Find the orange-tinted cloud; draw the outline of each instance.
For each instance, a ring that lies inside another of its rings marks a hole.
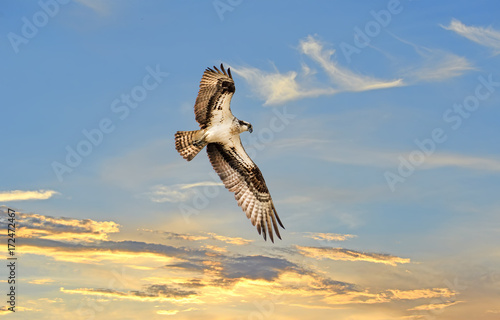
[[[439,310],[464,302],[462,301],[454,301],[452,302],[447,302],[431,304],[420,305],[413,308],[409,309],[409,311],[426,311]]]
[[[143,231],[162,235],[165,239],[170,240],[177,240],[198,241],[202,241],[211,239],[224,242],[229,244],[240,245],[245,245],[253,242],[253,240],[249,240],[239,237],[230,237],[219,235],[215,233],[205,233],[208,235],[197,235],[182,233],[178,233],[166,231],[153,230],[149,229],[140,229]]]
[[[31,200],[46,200],[59,193],[53,190],[43,190],[33,191],[15,190],[10,191],[4,191],[0,192],[0,202],[20,201]]]
[[[369,253],[361,252],[356,251],[347,249],[340,248],[320,247],[312,247],[296,246],[300,253],[303,255],[317,259],[325,259],[349,261],[363,261],[377,263],[381,263],[393,266],[400,264],[409,263],[410,259],[398,257],[386,254]]]
[[[27,281],[27,282],[31,284],[36,284],[41,285],[53,283],[55,281],[52,279],[33,279],[35,280]]]
[[[20,226],[17,232],[17,237],[28,238],[48,239],[66,241],[89,241],[104,240],[108,239],[108,234],[119,232],[119,225],[111,221],[105,221],[101,222],[89,219],[74,219],[70,218],[45,216],[39,214],[21,213],[17,213],[17,218]]]
[[[88,288],[66,289],[62,287],[60,289],[61,292],[69,294],[76,294],[97,296],[123,300],[152,301],[168,301],[178,303],[195,303],[199,301],[196,297],[196,291],[189,291],[177,288],[170,287],[166,285],[151,285],[146,287],[143,291],[130,291],[124,292],[111,289],[96,289]]]
[[[104,281],[92,283],[109,284],[109,266],[118,270],[121,265],[128,280],[120,282],[120,287],[93,287],[87,281],[84,285],[76,280],[60,289],[60,295],[82,295],[96,300],[136,302],[172,303],[183,308],[159,308],[156,314],[166,316],[189,310],[192,306],[241,305],[242,298],[250,302],[273,298],[277,306],[281,303],[298,308],[324,310],[343,308],[357,304],[372,305],[402,301],[401,311],[406,312],[414,306],[414,311],[440,307],[432,305],[433,300],[448,301],[457,294],[449,289],[435,288],[404,290],[390,286],[376,289],[338,280],[319,265],[312,266],[303,260],[304,256],[349,261],[366,261],[391,265],[410,262],[409,260],[389,255],[359,252],[340,248],[323,248],[300,246],[274,251],[280,255],[250,255],[240,246],[250,243],[247,239],[223,236],[214,233],[195,235],[160,231],[156,232],[165,239],[175,240],[175,245],[169,245],[136,241],[112,241],[106,238],[112,232],[119,232],[119,226],[113,222],[48,217],[34,214],[18,214],[25,222],[28,237],[24,237],[19,251],[36,256],[46,256],[55,260],[73,263],[81,269],[96,270],[108,267],[108,272],[102,272]],[[354,236],[323,233],[312,233],[310,238],[331,241],[344,240]],[[29,281],[33,285],[62,286],[45,278]],[[37,239],[36,234],[45,236]],[[94,242],[91,236],[100,240]],[[79,237],[74,235],[89,235]]]
[[[369,292],[368,290],[347,292],[346,294],[334,295],[325,298],[324,301],[330,304],[349,304],[358,303],[367,304],[384,303],[397,300],[419,300],[417,299],[448,298],[454,296],[456,293],[447,288],[433,288],[431,289],[400,290],[389,289],[378,293]]]
[[[311,238],[315,240],[322,241],[344,241],[348,239],[355,238],[356,236],[357,235],[346,234],[326,233],[307,233],[307,234],[303,236],[310,238]]]
[[[239,245],[245,245],[249,244],[253,242],[253,240],[248,240],[243,238],[237,237],[230,237],[218,235],[214,233],[206,233],[214,239],[230,244]]]

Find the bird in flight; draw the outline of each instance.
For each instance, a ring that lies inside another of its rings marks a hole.
[[[269,233],[270,238],[273,243],[273,227],[277,237],[281,239],[277,223],[284,229],[277,213],[262,173],[246,152],[240,140],[240,134],[248,130],[251,134],[253,130],[251,123],[237,119],[232,113],[230,107],[231,99],[235,92],[235,85],[229,68],[225,70],[221,63],[220,70],[216,67],[206,69],[202,77],[194,108],[196,121],[199,123],[200,129],[192,131],[178,131],[175,135],[175,148],[185,160],[190,161],[206,146],[209,159],[213,167],[228,190],[233,192],[236,200],[258,231],[267,240],[266,234]]]

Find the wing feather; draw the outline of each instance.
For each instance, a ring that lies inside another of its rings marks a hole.
[[[196,120],[202,129],[210,126],[210,123],[213,118],[219,119],[224,116],[232,116],[230,108],[230,101],[235,91],[234,81],[233,80],[229,68],[225,70],[223,65],[221,63],[220,70],[214,66],[214,69],[208,68],[205,71],[200,82],[199,90],[194,109]]]
[[[277,236],[281,239],[278,226],[284,227],[279,218],[273,203],[272,199],[261,172],[255,164],[249,157],[244,150],[240,140],[238,139],[234,146],[223,145],[218,143],[209,143],[207,146],[207,152],[211,163],[226,187],[229,191],[234,192],[234,196],[238,203],[257,230],[266,239],[268,233],[273,243],[273,229]]]

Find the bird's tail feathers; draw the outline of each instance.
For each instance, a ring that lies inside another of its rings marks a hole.
[[[200,140],[203,138],[204,130],[195,130],[193,131],[180,131],[176,132],[175,137],[175,145],[176,149],[185,160],[190,161],[207,145],[207,142]]]

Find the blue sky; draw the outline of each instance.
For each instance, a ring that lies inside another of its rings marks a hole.
[[[5,1],[0,8],[1,33],[2,115],[0,202],[2,213],[11,208],[18,211],[19,262],[24,267],[19,280],[17,313],[0,308],[0,317],[22,319],[74,319],[74,309],[80,319],[135,319],[140,315],[155,319],[246,319],[257,318],[296,319],[333,317],[340,319],[497,319],[499,312],[499,191],[500,155],[498,151],[500,87],[499,60],[500,46],[499,3],[492,1],[316,1],[150,1]],[[244,146],[264,174],[283,224],[282,241],[264,242],[212,170],[204,151],[188,164],[174,149],[174,132],[198,128],[192,111],[203,69],[222,63],[232,69],[237,89],[231,105],[234,115],[253,124],[254,132],[241,134]]]

